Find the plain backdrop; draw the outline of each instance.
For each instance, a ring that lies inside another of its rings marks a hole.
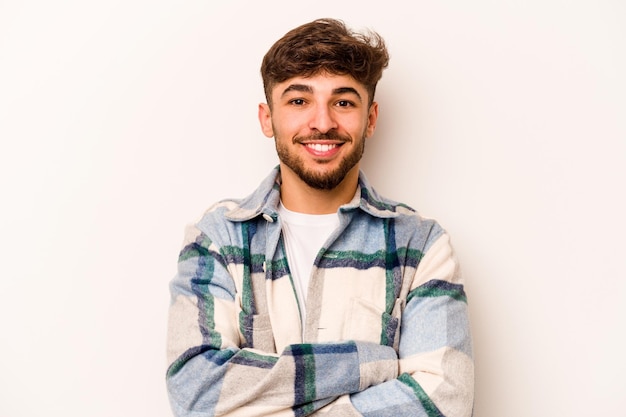
[[[626,3],[620,0],[473,0],[411,1],[321,0],[310,4],[287,1],[146,0],[72,1],[0,0],[0,416],[169,417],[164,381],[168,283],[174,274],[185,225],[195,220],[218,198],[246,196],[277,163],[272,140],[261,135],[256,117],[257,103],[264,101],[258,69],[265,50],[287,30],[318,17],[338,17],[356,29],[372,28],[385,37],[393,58],[378,87],[379,127],[368,145],[363,166],[371,182],[384,195],[405,202],[443,224],[451,234],[467,280],[476,362],[476,417],[518,417],[623,415],[626,404],[624,392],[626,308],[625,260],[626,98]]]

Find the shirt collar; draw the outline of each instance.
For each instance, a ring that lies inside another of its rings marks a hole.
[[[276,166],[253,193],[239,202],[237,206],[226,213],[226,218],[232,221],[246,221],[261,215],[268,221],[276,221],[277,213],[280,202],[280,189],[281,179],[279,166]],[[370,185],[364,173],[360,171],[357,189],[353,199],[347,204],[340,207],[340,212],[347,212],[359,209],[375,217],[384,218],[394,218],[398,216],[400,211],[414,211],[406,206],[381,197]]]

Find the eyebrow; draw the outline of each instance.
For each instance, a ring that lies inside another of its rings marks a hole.
[[[281,96],[282,97],[283,97],[288,93],[292,91],[302,92],[309,93],[313,93],[313,89],[309,86],[304,84],[290,84],[283,92]]]
[[[358,101],[362,101],[361,95],[358,92],[355,88],[351,87],[341,87],[333,90],[333,95],[348,94],[354,94],[360,100]]]
[[[294,91],[308,93],[312,93],[314,92],[312,87],[308,85],[304,84],[291,84],[282,93],[281,97],[283,97],[288,93]],[[361,96],[355,88],[351,87],[339,87],[332,90],[332,95],[350,94],[354,94],[361,102],[362,100]]]

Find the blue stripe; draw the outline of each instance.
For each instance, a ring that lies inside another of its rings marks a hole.
[[[231,363],[241,365],[255,367],[255,368],[270,369],[274,366],[276,361],[269,360],[265,357],[261,356],[257,357],[246,356],[242,355],[237,355],[232,358]]]

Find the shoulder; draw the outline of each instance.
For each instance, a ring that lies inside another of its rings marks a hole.
[[[438,240],[443,236],[447,234],[446,230],[442,226],[436,219],[422,215],[420,212],[405,204],[400,203],[396,203],[395,210],[397,216],[394,220],[395,234],[404,235],[419,246],[423,252],[427,251],[434,242]]]
[[[221,200],[209,207],[195,224],[198,229],[212,238],[216,238],[225,234],[231,234],[240,229],[242,224],[258,218],[267,217],[273,217],[278,206],[279,198],[278,171],[276,167],[261,183],[253,192],[244,198],[229,198]]]
[[[361,177],[361,200],[360,205],[362,210],[368,213],[371,217],[371,221],[381,222],[388,225],[393,231],[396,241],[400,242],[404,242],[409,246],[418,248],[422,251],[426,251],[432,244],[446,234],[446,231],[436,219],[422,215],[419,211],[410,205],[381,195],[370,185],[364,177]]]

